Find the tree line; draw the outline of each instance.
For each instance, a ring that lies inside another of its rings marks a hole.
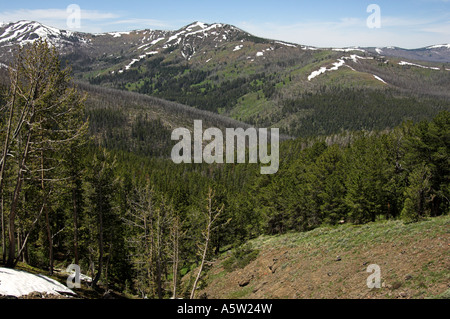
[[[400,219],[410,222],[449,213],[449,145],[450,113],[444,110],[432,119],[415,123],[410,120],[390,130],[345,132],[331,136],[288,140],[281,143],[279,172],[274,175],[260,175],[258,164],[189,164],[176,165],[167,158],[139,152],[139,143],[119,147],[98,143],[94,137],[132,120],[112,107],[87,110],[85,96],[79,93],[70,78],[69,70],[60,68],[57,53],[41,41],[18,52],[16,64],[10,69],[10,83],[0,106],[1,170],[0,179],[2,242],[2,262],[13,268],[19,261],[50,270],[74,263],[92,277],[91,288],[102,286],[144,298],[197,297],[195,293],[212,258],[257,236],[309,230],[322,225],[337,225],[343,222],[360,224],[385,219]],[[130,136],[135,140],[145,140],[160,133],[157,123],[148,131],[146,119],[141,117],[131,124]]]

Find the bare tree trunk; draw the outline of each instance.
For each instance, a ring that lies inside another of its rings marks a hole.
[[[10,110],[8,119],[8,123],[5,138],[5,142],[4,142],[2,155],[0,159],[1,163],[0,168],[0,182],[1,204],[1,212],[2,234],[2,248],[3,252],[2,254],[3,262],[5,262],[6,258],[5,232],[4,222],[3,189],[3,183],[6,160],[8,152],[9,147],[13,114],[14,116],[14,108],[17,91],[17,85],[18,73],[16,72],[15,82],[13,83],[14,87],[14,91],[12,96],[13,100],[10,106]],[[11,239],[11,236],[8,237]],[[11,251],[8,252],[11,254]]]
[[[28,241],[29,236],[31,233],[35,225],[40,218],[41,215],[44,210],[44,202],[39,213],[35,220],[33,222],[31,226],[29,231],[25,237],[24,242],[23,240],[22,246],[19,251],[18,255],[14,263],[14,267],[16,266],[19,259],[19,257],[25,249]],[[45,202],[45,199],[44,200]]]
[[[6,259],[6,241],[5,234],[4,215],[4,205],[3,192],[4,191],[0,190],[1,202],[0,201],[1,208],[0,206],[1,212],[1,218],[2,236],[2,262],[5,263]]]
[[[45,191],[46,193],[44,178],[44,153],[45,152],[41,151],[41,188],[44,195],[44,199],[43,203],[45,214],[46,228],[49,248],[49,274],[52,275],[53,273],[53,238],[51,233],[51,229],[49,215],[47,203],[46,199],[47,197]]]
[[[156,279],[158,298],[162,300],[162,264],[161,266],[162,260],[162,244],[161,217],[161,213],[158,214],[157,229],[157,254],[158,254],[156,259]]]
[[[46,204],[44,208],[45,214],[46,224],[46,228],[48,240],[49,250],[49,274],[52,275],[53,273],[53,238],[51,232],[49,217],[48,208]]]
[[[6,132],[5,141],[3,147],[2,157],[0,159],[1,163],[0,170],[0,192],[3,192],[3,183],[4,173],[6,162],[6,158],[8,153],[10,140],[12,121],[13,116],[14,114],[14,110],[15,102],[17,91],[17,86],[18,72],[16,72],[16,77],[14,83],[13,82],[14,87],[14,91],[12,97],[12,102],[10,108],[9,116],[8,120],[8,124]],[[3,209],[2,212],[3,214]]]
[[[205,242],[203,251],[202,256],[201,264],[191,292],[190,299],[194,299],[197,286],[203,269],[207,254],[210,238],[211,223],[209,221],[207,227],[207,228],[205,236]]]
[[[22,159],[18,174],[16,181],[16,186],[14,191],[13,198],[11,205],[10,213],[9,218],[9,240],[8,259],[6,265],[8,267],[14,267],[15,259],[15,253],[16,245],[14,233],[15,233],[15,219],[17,211],[17,206],[22,185],[23,180],[23,176],[25,168],[25,165],[28,155],[31,138],[31,132],[28,132],[28,135],[24,153]]]
[[[106,260],[105,271],[105,276],[104,274],[106,289],[107,291],[109,288],[108,277],[108,273],[109,265],[111,257],[112,250],[113,246],[111,238],[110,240],[111,244],[108,250],[108,255]]]
[[[18,251],[17,258],[20,259],[21,255],[21,253],[19,253],[19,247],[21,246],[20,235],[20,229],[18,229],[17,232],[17,245]]]
[[[92,282],[92,286],[95,287],[97,284],[100,278],[102,273],[103,263],[103,215],[101,211],[99,213],[99,253],[98,266],[98,270],[96,275]]]
[[[79,266],[78,246],[78,209],[76,199],[76,191],[74,187],[72,192],[73,208],[73,213],[74,233],[74,252],[75,264]]]
[[[180,227],[179,218],[178,216],[174,218],[173,225],[173,257],[173,295],[172,299],[177,299],[177,293],[178,275],[179,253],[179,247]]]
[[[205,240],[200,267],[191,292],[190,299],[194,299],[199,279],[203,270],[206,259],[212,232],[216,227],[212,227],[216,220],[219,216],[223,210],[224,206],[222,204],[222,207],[213,211],[213,202],[214,194],[210,187],[208,194],[208,198],[207,213],[205,213],[207,222],[206,229],[203,233]]]

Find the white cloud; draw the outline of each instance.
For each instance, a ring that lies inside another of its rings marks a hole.
[[[35,21],[46,20],[66,20],[69,14],[65,9],[36,9],[32,10],[26,9],[19,9],[19,10],[0,12],[0,21],[9,22],[14,22],[20,20],[31,20]],[[101,12],[94,10],[85,10],[81,9],[81,18],[88,20],[100,20],[118,18],[117,14],[105,12]]]
[[[255,35],[267,38],[287,41],[304,45],[308,45],[320,47],[340,47],[361,46],[366,47],[397,46],[410,49],[423,47],[434,44],[441,43],[447,43],[450,35],[450,28],[448,22],[441,22],[443,17],[437,17],[433,19],[420,19],[386,16],[382,16],[381,29],[368,29],[365,19],[357,18],[345,18],[335,21],[312,21],[286,25],[270,23],[256,24],[255,23],[243,22],[239,24],[241,28]]]
[[[44,24],[62,29],[71,29],[67,25],[67,19],[70,14],[64,9],[20,9],[18,10],[0,12],[0,21],[5,22],[15,22],[21,20],[28,20],[37,21]],[[76,31],[95,32],[99,32],[102,28],[97,24],[102,23],[108,20],[119,18],[119,15],[109,12],[102,12],[95,10],[85,10],[81,9],[80,15],[81,21],[81,29]]]
[[[447,39],[450,39],[450,22],[445,23],[439,24],[438,24],[430,26],[426,26],[420,29],[420,31],[426,32],[434,34],[439,34],[445,37],[447,37]]]
[[[110,25],[129,25],[135,27],[133,28],[141,27],[146,28],[150,27],[155,28],[169,28],[172,26],[171,25],[163,21],[158,20],[154,19],[145,19],[133,18],[131,19],[127,19],[115,20],[108,23]]]
[[[81,9],[80,16],[81,28],[74,29],[74,31],[90,32],[95,33],[118,31],[126,31],[143,28],[164,29],[172,29],[173,26],[163,21],[155,19],[125,18],[123,14],[119,14],[112,12],[105,12],[94,10],[87,10]],[[67,25],[67,19],[70,14],[66,9],[36,9],[32,10],[26,9],[20,9],[18,10],[0,12],[0,22],[15,22],[21,20],[29,20],[36,21],[54,27],[62,29],[67,29],[71,30],[71,27]]]

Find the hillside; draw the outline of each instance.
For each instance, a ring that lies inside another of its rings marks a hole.
[[[64,63],[70,65],[77,80],[96,85],[148,95],[218,114],[259,127],[278,127],[283,133],[298,137],[333,134],[346,130],[380,130],[394,127],[406,120],[418,121],[433,118],[439,111],[450,109],[448,87],[450,83],[450,48],[445,45],[437,45],[415,50],[406,50],[394,47],[384,48],[319,48],[260,38],[229,24],[195,22],[174,31],[150,30],[138,30],[97,34],[81,33],[60,30],[30,21],[21,21],[0,26],[0,62],[7,65],[11,59],[14,46],[28,44],[39,38],[46,40],[60,51]]]
[[[0,134],[2,149],[0,161],[1,263],[10,268],[21,264],[54,273],[75,263],[92,278],[91,286],[138,298],[163,299],[182,297],[236,298],[393,297],[437,297],[448,294],[448,226],[449,200],[450,68],[444,64],[379,56],[360,49],[321,49],[257,38],[229,25],[194,23],[174,32],[138,31],[91,35],[65,32],[27,21],[3,26],[0,33]],[[205,126],[223,128],[273,125],[293,137],[271,145],[271,161],[278,169],[276,174],[261,174],[265,149],[259,147],[260,163],[253,163],[249,147],[249,163],[188,163],[177,164],[170,159],[171,131],[177,127],[192,128],[193,121],[201,118]],[[380,265],[385,287],[368,294],[364,281],[368,265]],[[216,260],[200,287],[192,279],[198,266]],[[21,51],[14,66],[7,66],[7,55],[22,44],[29,44]],[[62,66],[73,65],[72,74]],[[33,40],[46,38],[50,44]]]
[[[237,254],[231,251],[223,253],[208,272],[203,288],[197,295],[205,294],[209,299],[240,298],[258,299],[267,298],[295,299],[300,298],[354,299],[385,298],[390,299],[450,297],[450,258],[450,216],[447,215],[412,224],[406,224],[401,221],[382,221],[359,226],[347,224],[333,227],[323,227],[304,233],[291,233],[279,236],[263,236],[249,242],[256,258],[244,267],[230,270],[230,259]],[[382,288],[372,290],[367,287],[366,280],[370,274],[366,270],[370,264],[380,265]],[[244,260],[248,255],[238,260],[245,264]]]

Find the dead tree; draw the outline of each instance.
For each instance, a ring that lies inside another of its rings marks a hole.
[[[223,226],[230,221],[228,221],[224,224],[220,224],[216,226],[214,225],[220,215],[224,209],[224,204],[219,208],[214,208],[215,205],[214,198],[215,195],[211,188],[209,188],[207,199],[207,204],[206,211],[203,212],[206,223],[204,231],[202,233],[204,241],[198,245],[201,256],[201,261],[199,269],[190,294],[190,299],[194,299],[197,286],[203,270],[206,260],[209,248],[209,246],[212,234],[218,227]]]

